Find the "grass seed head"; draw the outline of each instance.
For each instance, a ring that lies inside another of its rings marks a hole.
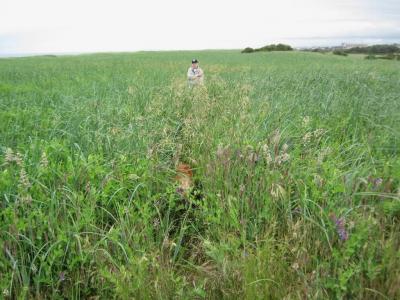
[[[42,152],[40,163],[40,166],[43,168],[47,168],[49,163],[48,162],[47,156],[45,152]]]
[[[304,127],[307,127],[309,125],[310,121],[310,117],[309,116],[305,116],[304,118],[303,116],[303,120],[302,123]]]
[[[281,156],[281,160],[283,163],[289,161],[290,159],[290,155],[287,153],[283,153]]]
[[[17,152],[15,156],[14,155],[14,160],[18,166],[23,167],[23,157],[21,153]]]
[[[19,182],[22,187],[26,189],[29,189],[27,188],[31,187],[31,182],[30,184],[28,176],[24,168],[21,168],[20,173],[20,178]]]
[[[303,137],[303,141],[304,145],[308,144],[311,140],[312,134],[311,132],[307,132]]]
[[[275,131],[272,137],[271,141],[275,148],[276,147],[280,144],[279,143],[281,138],[281,134],[279,130],[278,129],[276,130]]]
[[[5,163],[8,164],[13,162],[14,160],[14,153],[12,149],[11,148],[7,148],[5,151]]]

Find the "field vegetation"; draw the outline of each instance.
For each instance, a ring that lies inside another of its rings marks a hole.
[[[307,52],[261,52],[245,56],[238,51],[150,52],[0,59],[0,293],[4,299],[278,299],[400,299],[400,66],[397,61],[360,59]],[[188,89],[186,82],[186,71],[193,57],[197,57],[206,77],[204,86]],[[179,178],[189,177],[184,188]]]

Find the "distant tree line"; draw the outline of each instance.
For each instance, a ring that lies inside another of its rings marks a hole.
[[[400,53],[400,47],[397,45],[384,44],[380,45],[365,46],[359,47],[345,48],[342,46],[326,47],[322,47],[307,49],[303,49],[303,51],[310,51],[314,52],[323,53],[333,52],[334,54],[343,55],[343,53],[352,54],[366,54],[370,55],[379,54],[391,54]]]
[[[380,45],[375,45],[363,47],[355,47],[348,49],[343,50],[347,53],[362,54],[389,54],[400,53],[400,49],[397,45],[393,45],[384,44]]]
[[[371,59],[369,60],[378,59],[395,60],[399,60],[400,62],[400,54],[388,53],[390,54],[383,55],[379,55],[369,54],[364,58],[367,59]]]
[[[280,44],[275,44],[267,45],[263,47],[254,49],[250,47],[246,47],[242,52],[243,53],[263,52],[278,51],[291,51],[294,49],[289,45],[287,45],[279,43]]]
[[[379,59],[396,60],[400,60],[400,48],[396,45],[381,44],[383,45],[376,45],[361,47],[355,47],[348,49],[336,50],[332,53],[339,55],[356,54],[367,54],[366,59]]]
[[[363,46],[359,46],[350,48],[346,48],[342,46],[328,47],[322,47],[309,49],[305,49],[302,51],[309,51],[321,53],[323,54],[331,52],[336,55],[345,56],[349,54],[367,54],[366,59],[379,59],[396,60],[400,60],[400,46],[393,44],[379,44],[381,45]]]

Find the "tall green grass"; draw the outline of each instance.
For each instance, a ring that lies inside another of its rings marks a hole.
[[[130,53],[8,59],[0,59],[0,291],[5,299],[45,298],[200,299],[299,299],[395,299],[400,297],[400,135],[400,66],[397,62],[364,60],[311,53],[262,53],[243,55],[235,51],[205,51],[201,52]],[[197,188],[190,196],[183,197],[176,191],[175,168],[178,161],[192,165]],[[192,57],[197,57],[206,75],[205,87],[187,89],[185,74]]]

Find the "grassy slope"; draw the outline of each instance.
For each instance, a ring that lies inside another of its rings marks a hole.
[[[85,297],[191,298],[195,297],[218,298],[326,298],[393,298],[400,297],[399,207],[400,149],[400,63],[388,61],[371,61],[310,53],[261,53],[245,55],[232,51],[94,54],[93,55],[0,59],[0,275],[0,287],[5,297]],[[175,165],[180,160],[195,167],[195,177],[201,184],[202,199],[180,199],[173,180]],[[206,74],[206,87],[191,91],[186,88],[185,76],[189,61],[194,56],[198,57]]]

